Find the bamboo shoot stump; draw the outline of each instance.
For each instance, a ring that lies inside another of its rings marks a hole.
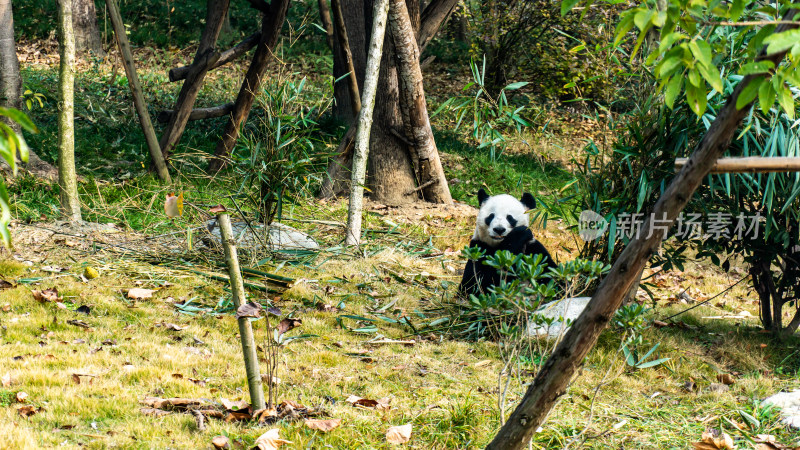
[[[251,402],[253,410],[266,408],[265,402],[252,326],[248,317],[239,317],[238,323]],[[233,301],[237,310],[242,304],[246,303],[243,281],[240,269],[230,217],[227,213],[221,213],[216,217],[220,228],[226,263],[228,268]]]

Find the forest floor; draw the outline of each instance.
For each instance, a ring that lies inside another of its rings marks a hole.
[[[385,433],[390,426],[412,424],[411,448],[478,448],[486,445],[502,423],[498,398],[506,392],[506,413],[520,398],[543,354],[529,354],[532,370],[505,389],[498,383],[504,368],[496,342],[460,340],[437,328],[419,332],[438,319],[437,308],[452,299],[465,261],[460,254],[474,228],[474,191],[485,185],[494,193],[528,190],[542,197],[554,194],[572,178],[570,169],[584,139],[603,134],[603,124],[568,115],[550,126],[552,133],[530,132],[516,138],[506,153],[494,161],[453,128],[452,118],[434,117],[436,136],[457,208],[389,207],[369,202],[365,217],[364,245],[357,252],[341,247],[346,205],[343,201],[320,202],[301,194],[283,208],[283,221],[311,235],[320,243],[321,251],[274,255],[242,253],[242,264],[293,279],[289,288],[278,292],[247,291],[249,296],[303,322],[285,335],[296,338],[280,348],[275,399],[318,409],[323,418],[342,419],[340,427],[328,432],[315,431],[296,419],[261,426],[249,421],[208,418],[202,430],[190,413],[154,414],[143,402],[147,397],[201,399],[216,408],[249,399],[237,327],[226,282],[206,276],[225,273],[221,251],[203,240],[204,211],[238,188],[234,178],[198,176],[196,169],[215,142],[222,119],[190,124],[175,157],[176,186],[164,187],[145,174],[146,154],[121,70],[108,63],[85,65],[78,76],[76,133],[84,219],[109,225],[75,229],[58,222],[57,187],[28,175],[12,181],[14,251],[0,254],[0,448],[209,448],[213,436],[226,435],[234,448],[250,448],[258,436],[273,427],[296,448],[388,448]],[[646,306],[642,350],[660,344],[652,358],[670,358],[665,363],[645,369],[630,368],[619,348],[623,338],[619,330],[607,330],[545,425],[534,437],[533,448],[687,448],[709,429],[720,429],[734,438],[739,448],[756,448],[759,435],[773,435],[780,444],[800,446],[797,435],[781,423],[777,411],[759,403],[770,394],[800,386],[800,339],[776,341],[760,330],[757,299],[746,281],[705,304],[667,321],[668,317],[722,292],[746,275],[740,266],[725,272],[708,264],[688,263],[683,271],[648,269],[652,300],[641,291],[639,298]],[[37,43],[22,61],[26,87],[44,96],[44,105],[30,112],[42,132],[27,139],[45,160],[54,160],[56,139],[53,47]],[[179,86],[166,83],[166,70],[191,55],[141,49],[142,81],[152,109],[169,109]],[[331,61],[305,53],[301,59],[280,55],[287,65],[270,70],[293,83],[308,75],[311,92],[325,91]],[[576,256],[577,240],[569,225],[553,221],[535,234],[562,262]],[[201,94],[200,107],[231,101],[242,71],[235,66],[227,76],[215,71]],[[462,74],[441,70],[431,75],[431,110],[470,81]],[[182,218],[168,220],[161,209],[166,192],[185,191],[188,203]],[[345,127],[334,122],[320,124],[328,149],[334,148]],[[254,322],[256,340],[263,346],[266,341],[264,319]],[[350,404],[350,396],[381,401],[374,407]],[[266,280],[251,276],[247,281],[259,285]]]
[[[469,238],[474,209],[465,206],[446,211],[407,208],[398,212],[373,203],[367,215],[367,240],[357,256],[338,247],[347,206],[341,201],[295,210],[292,223],[318,239],[323,250],[300,257],[267,260],[259,269],[295,279],[291,287],[280,294],[249,290],[249,297],[279,308],[283,315],[301,319],[302,325],[285,336],[309,336],[289,342],[280,349],[275,399],[320,409],[323,417],[343,420],[338,428],[326,433],[308,428],[303,421],[286,419],[270,425],[210,418],[202,431],[189,413],[154,416],[143,402],[147,397],[204,399],[213,406],[249,400],[237,327],[225,283],[196,273],[224,273],[220,249],[203,247],[199,232],[195,249],[190,251],[182,231],[166,245],[157,238],[114,226],[75,229],[53,222],[14,225],[16,252],[0,259],[3,286],[0,292],[0,322],[3,326],[0,401],[0,448],[82,447],[99,448],[208,448],[213,436],[224,435],[241,448],[249,448],[257,437],[273,427],[296,448],[388,448],[385,433],[390,426],[412,424],[411,448],[472,448],[485,446],[499,426],[498,377],[504,368],[496,343],[459,341],[442,332],[417,333],[397,321],[406,316],[418,330],[437,318],[431,309],[452,296],[463,262],[458,251]],[[580,373],[541,431],[534,436],[534,448],[686,448],[710,428],[720,428],[733,437],[740,448],[754,448],[757,434],[773,434],[780,443],[797,445],[796,436],[781,423],[776,410],[760,406],[760,400],[784,388],[797,387],[798,340],[779,343],[760,331],[754,294],[744,283],[715,300],[671,320],[666,327],[648,326],[642,335],[647,344],[661,344],[652,358],[671,358],[660,366],[639,370],[629,367],[619,349],[622,336],[613,330],[605,331]],[[645,317],[648,325],[693,305],[677,298],[685,290],[694,301],[706,300],[742,277],[740,269],[728,273],[691,264],[683,271],[663,272],[653,278],[654,298]],[[568,247],[571,233],[555,224],[537,234],[549,248]],[[506,395],[509,406],[517,402],[531,377],[516,378]],[[262,349],[266,339],[263,320],[254,321],[256,339]],[[358,406],[347,402],[351,396],[380,401],[377,407]],[[36,292],[56,288],[58,298],[35,300]],[[152,290],[152,298],[138,298],[134,288]],[[726,387],[719,381],[726,373],[735,384]],[[99,277],[87,279],[87,266],[97,270]],[[255,263],[244,253],[243,265]]]

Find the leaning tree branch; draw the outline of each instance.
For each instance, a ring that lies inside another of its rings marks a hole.
[[[206,22],[194,60],[179,93],[175,108],[175,112],[171,117],[159,142],[164,159],[168,159],[169,154],[181,137],[188,121],[194,104],[202,86],[203,80],[209,67],[216,63],[221,55],[213,49],[214,48],[229,6],[229,0],[207,0]]]
[[[281,29],[286,17],[290,0],[273,0],[267,13],[262,20],[261,38],[255,52],[236,99],[234,109],[226,126],[221,139],[216,148],[214,157],[209,166],[209,171],[216,172],[223,167],[238,137],[240,126],[246,121],[270,59],[279,39]]]
[[[432,0],[423,11],[421,15],[420,26],[417,35],[417,43],[421,54],[449,16],[451,15],[459,1],[460,0]]]
[[[192,110],[188,118],[189,121],[200,120],[210,118],[222,117],[230,113],[234,108],[234,103],[227,103],[222,105],[204,108],[196,108]],[[157,116],[157,121],[161,123],[167,123],[176,112],[173,110],[162,110]]]
[[[247,0],[250,5],[254,8],[265,14],[269,14],[270,12],[270,6],[266,1],[262,0]]]
[[[235,46],[221,53],[218,60],[210,66],[205,69],[209,71],[226,64],[238,58],[257,45],[261,37],[261,32],[257,31],[246,38],[241,42]],[[171,69],[168,73],[169,81],[174,82],[185,79],[189,73],[194,64]]]
[[[518,406],[486,449],[522,449],[545,419],[560,397],[565,394],[569,382],[615,313],[638,273],[660,246],[668,229],[686,205],[724,150],[728,147],[739,124],[749,109],[749,104],[737,111],[736,102],[743,89],[755,79],[758,75],[749,75],[742,80],[722,108],[684,167],[676,176],[654,207],[644,225],[645,230],[652,231],[648,237],[638,236],[627,245],[581,315],[576,320],[541,369]],[[776,65],[785,57],[785,51],[766,56],[763,51],[758,60],[769,60]],[[794,24],[779,26],[775,33],[798,27]],[[790,10],[785,18],[792,19],[799,10]],[[657,226],[651,226],[655,219]]]

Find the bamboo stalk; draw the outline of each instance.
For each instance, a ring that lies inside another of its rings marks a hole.
[[[247,317],[239,317],[238,322],[251,402],[251,406],[254,410],[266,408],[258,361],[251,323]],[[226,262],[229,270],[231,291],[234,304],[237,310],[242,304],[246,303],[243,281],[239,266],[238,256],[229,214],[223,213],[217,216],[222,238]]]
[[[355,149],[353,157],[351,185],[348,212],[348,220],[345,239],[346,245],[358,245],[360,241],[362,218],[363,196],[366,173],[366,166],[369,150],[369,141],[372,124],[372,117],[379,76],[380,63],[383,51],[384,35],[385,35],[389,5],[388,0],[379,0],[374,3],[372,34],[369,46],[362,104],[362,108],[358,116],[358,126],[355,139]]]
[[[796,172],[800,171],[800,157],[728,157],[726,158],[719,158],[709,173],[715,174],[722,173],[758,173],[781,172]],[[676,158],[675,163],[675,171],[680,171],[686,164],[689,158]]]
[[[118,47],[122,56],[123,64],[130,85],[135,107],[150,155],[160,180],[166,183],[171,183],[171,178],[163,156],[159,142],[154,130],[136,71],[131,49],[117,4],[115,0],[106,0]]]

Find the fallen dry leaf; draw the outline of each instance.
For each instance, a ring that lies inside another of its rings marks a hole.
[[[281,445],[286,444],[291,444],[292,442],[279,438],[279,429],[275,428],[268,431],[257,438],[254,443],[256,449],[261,450],[274,450],[278,449]]]
[[[91,327],[87,322],[80,320],[68,320],[67,323],[81,328],[88,329]]]
[[[236,315],[236,319],[245,317],[250,318],[260,318],[261,314],[260,313],[262,309],[261,305],[254,302],[249,302],[237,308]]]
[[[57,288],[53,287],[53,288],[46,289],[41,291],[37,290],[33,290],[32,292],[34,299],[42,303],[51,302],[55,302],[59,300]]]
[[[0,279],[0,290],[8,289],[14,287],[14,285],[6,280]]]
[[[220,402],[227,410],[236,411],[248,408],[250,406],[248,402],[244,400],[232,401],[226,398],[220,398]]]
[[[731,385],[735,384],[735,380],[732,375],[726,373],[724,374],[718,374],[716,379],[725,385]]]
[[[145,415],[159,417],[171,414],[171,412],[169,411],[165,411],[160,409],[145,407],[141,408],[140,407],[140,412]]]
[[[703,432],[700,442],[691,443],[695,450],[735,450],[733,439],[728,434],[715,429]]]
[[[0,378],[0,387],[6,387],[10,386],[13,382],[13,380],[10,373],[7,372],[6,374],[1,377]]]
[[[305,426],[311,429],[326,432],[330,431],[340,426],[342,419],[308,419],[304,421]]]
[[[24,405],[17,409],[18,414],[23,417],[26,418],[31,416],[39,412],[39,410],[35,407],[31,405]]]
[[[490,360],[486,359],[488,360],[483,360],[479,362],[474,364],[474,367],[481,367],[487,365],[491,363],[491,360]]]
[[[213,437],[211,442],[215,449],[219,450],[228,449],[230,448],[229,441],[228,437],[221,435],[220,435]]]
[[[151,298],[155,290],[150,289],[138,288],[130,288],[127,293],[127,297],[134,300],[141,300]]]
[[[280,321],[278,328],[279,336],[302,324],[302,320],[297,318],[287,318]]]
[[[391,427],[387,430],[386,435],[386,439],[388,443],[395,444],[401,444],[405,443],[409,441],[412,433],[412,424],[405,424],[407,425],[395,426]]]
[[[27,393],[23,391],[20,391],[16,393],[16,401],[20,403],[24,403],[26,400],[28,396],[28,394]]]

